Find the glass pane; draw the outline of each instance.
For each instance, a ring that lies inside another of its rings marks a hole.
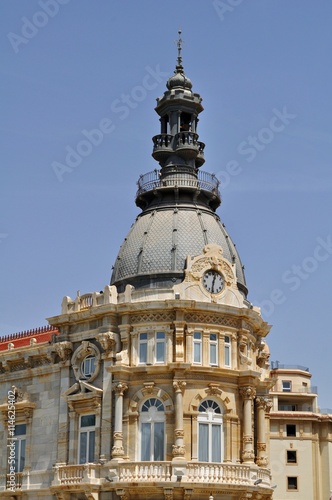
[[[88,462],[93,463],[94,461],[95,440],[95,431],[90,431],[89,434],[89,449],[88,458]]]
[[[211,344],[210,347],[210,364],[214,364],[213,365],[217,364],[217,348],[216,344]]]
[[[80,464],[85,463],[86,463],[87,451],[87,432],[81,432],[80,435],[80,445],[79,462]]]
[[[95,426],[95,415],[83,415],[85,416],[81,416],[81,427],[86,427]]]
[[[212,425],[212,462],[220,462],[221,460],[221,426],[219,425]]]
[[[201,424],[200,422],[199,427],[199,445],[198,443],[199,450],[198,457],[199,461],[203,461],[207,462],[208,460],[208,425],[206,424]]]
[[[147,333],[143,333],[141,334],[140,335],[140,340],[147,340]]]
[[[23,469],[25,464],[25,455],[26,445],[26,441],[27,440],[23,439],[21,441],[20,459],[20,471],[21,473]]]
[[[26,424],[20,424],[15,426],[15,436],[24,435],[26,434]]]
[[[142,343],[144,344],[140,344],[139,349],[139,362],[142,363],[146,363],[147,361],[147,343]]]
[[[164,423],[160,422],[161,423],[157,422],[154,425],[154,460],[156,461],[160,461],[164,460]]]
[[[201,333],[199,332],[194,332],[194,339],[201,339]]]
[[[200,363],[201,361],[201,344],[199,343],[194,343],[194,362],[196,363]]]
[[[210,340],[212,341],[216,341],[217,339],[217,335],[215,334],[210,334]]]
[[[163,332],[157,332],[156,337],[158,339],[165,339],[165,333]]]
[[[150,459],[151,437],[151,424],[147,423],[142,423],[141,430],[141,460],[144,461],[149,461]]]
[[[164,362],[165,360],[165,343],[163,342],[157,342],[156,347],[156,362]]]
[[[226,366],[230,366],[230,351],[229,346],[225,346],[225,364]]]

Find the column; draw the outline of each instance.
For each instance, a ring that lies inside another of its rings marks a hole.
[[[253,446],[253,433],[252,410],[253,398],[255,397],[256,391],[252,386],[240,387],[240,393],[244,401],[243,431],[243,447],[242,458],[243,462],[249,462],[253,463],[255,458]]]
[[[257,414],[257,453],[256,462],[258,466],[265,467],[268,465],[268,457],[266,453],[267,446],[266,443],[266,433],[265,416],[265,412],[269,412],[272,406],[272,401],[268,398],[260,396],[256,398]]]
[[[184,438],[183,419],[183,393],[186,386],[186,382],[177,380],[173,382],[173,387],[175,391],[175,443],[173,446],[173,457],[179,459],[183,459],[185,454]]]
[[[123,411],[123,397],[124,393],[128,388],[127,384],[123,382],[117,382],[114,387],[115,397],[115,420],[114,427],[113,440],[114,444],[112,450],[112,458],[121,458],[124,456],[123,439],[122,425]]]

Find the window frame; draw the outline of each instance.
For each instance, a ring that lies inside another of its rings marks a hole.
[[[296,465],[298,464],[297,455],[297,450],[289,449],[291,450],[286,450],[286,461],[287,465]],[[290,460],[289,457],[290,454],[294,454],[295,460]]]
[[[149,340],[147,332],[140,332],[138,336],[138,364],[143,365],[148,363],[148,340]],[[142,355],[141,350],[144,346],[145,348],[145,360],[142,360]],[[146,336],[145,339],[141,337]]]
[[[89,380],[94,374],[96,370],[96,356],[93,354],[88,354],[87,356],[82,359],[80,370],[81,368],[81,373],[84,379]],[[88,367],[90,369],[85,371],[85,367],[86,363],[88,365],[93,365]]]
[[[95,459],[96,445],[96,413],[89,413],[85,414],[79,414],[78,445],[78,460],[77,458],[79,464],[94,463]],[[82,462],[81,460],[82,442],[82,437],[85,433],[87,434],[85,446],[86,446],[85,457],[86,460]],[[91,417],[92,415],[94,418],[94,425],[82,425],[82,418],[87,417]],[[93,435],[93,443],[89,442]],[[89,460],[93,454],[93,460],[91,461]]]
[[[166,333],[163,331],[156,331],[154,337],[155,341],[154,344],[154,364],[164,364],[166,361]],[[163,347],[163,358],[160,362],[157,358],[158,350],[158,346],[159,346],[162,345]],[[158,335],[162,335],[164,336],[158,339]]]
[[[286,436],[289,437],[296,437],[297,433],[297,431],[296,424],[286,424]],[[290,432],[290,427],[294,427],[294,434]]]
[[[299,491],[298,482],[298,476],[287,476],[286,481],[287,479],[287,491],[291,491],[291,492],[295,491]],[[290,480],[294,480],[295,486],[296,487],[290,487]]]
[[[209,365],[212,366],[218,366],[218,351],[219,341],[218,334],[215,332],[211,333],[209,333]],[[215,355],[215,360],[213,363],[211,360],[212,347],[214,347]],[[212,341],[211,336],[215,336],[215,339],[213,340]]]
[[[232,365],[231,352],[231,338],[229,335],[225,335],[224,338],[224,366],[228,368],[230,368]],[[227,365],[226,360],[226,356],[227,357],[228,357],[229,362]],[[227,341],[225,340],[228,339]],[[226,355],[227,352],[227,356]]]
[[[193,364],[198,365],[202,365],[203,351],[202,346],[203,348],[202,336],[202,332],[198,331],[194,331],[193,334]],[[198,346],[199,360],[198,362],[195,358],[196,356],[195,347]],[[200,337],[195,337],[195,335],[199,336]]]
[[[224,435],[223,414],[221,405],[213,399],[208,398],[201,401],[201,402],[198,408],[197,425],[197,456],[199,462],[210,463],[222,463],[224,459]],[[204,440],[204,447],[206,443],[206,449],[202,449],[202,445],[200,443],[200,436],[203,429],[207,434],[207,440]],[[220,441],[218,448],[214,448],[215,440],[218,433]],[[202,454],[207,454],[207,460],[202,460]],[[214,456],[216,453],[220,456],[217,459],[213,461]],[[200,409],[205,406],[207,406],[206,410]],[[218,427],[218,431],[216,432],[216,427]]]
[[[27,424],[25,423],[15,424],[14,442],[15,444],[15,463],[14,465],[16,473],[22,473],[25,466],[26,459],[27,431]],[[21,434],[17,434],[17,428],[22,426],[26,427],[24,428],[25,432]],[[21,451],[23,446],[23,452]]]
[[[139,451],[140,461],[156,462],[165,461],[166,451],[166,422],[165,407],[163,401],[157,397],[151,397],[142,402],[139,417]],[[156,434],[160,431],[157,429],[161,429],[162,447],[162,458],[155,457],[157,441],[161,437]],[[146,450],[147,446],[149,447],[149,457],[145,457],[143,454]],[[148,443],[143,443],[144,436],[148,436]],[[144,429],[148,430],[148,434],[142,430]],[[158,424],[162,424],[162,428],[158,425]],[[149,408],[145,405],[150,404]],[[151,403],[155,402],[155,404]],[[147,409],[143,408],[147,407]]]
[[[292,381],[288,380],[282,380],[282,392],[289,393],[293,392],[292,391]],[[288,383],[288,388],[287,386]]]

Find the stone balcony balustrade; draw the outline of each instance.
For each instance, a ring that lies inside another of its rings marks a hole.
[[[179,467],[171,462],[130,462],[124,461],[111,468],[97,464],[68,465],[58,464],[54,467],[54,479],[51,487],[72,486],[85,484],[94,485],[100,485],[111,481],[112,487],[118,488],[134,482],[143,486],[158,482],[170,485],[178,481],[179,469],[181,469],[181,484],[200,483],[204,485],[233,485],[251,487],[259,479],[261,487],[270,488],[270,472],[253,465],[222,463],[203,463],[197,462],[185,463]]]

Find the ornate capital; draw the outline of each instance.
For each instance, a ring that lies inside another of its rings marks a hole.
[[[175,457],[183,457],[185,454],[185,446],[183,445],[173,445],[172,448],[172,455]]]
[[[243,461],[254,461],[255,455],[253,450],[244,450],[242,454],[242,457]]]
[[[186,386],[186,382],[184,381],[176,380],[174,381],[173,382],[173,387],[176,393],[180,393],[181,391],[182,395],[184,391]]]
[[[125,455],[124,450],[122,446],[113,446],[112,449],[112,457],[115,458],[119,457],[120,458],[124,456]]]
[[[250,386],[246,386],[244,387],[240,387],[239,389],[240,395],[241,395],[243,399],[248,399],[252,400],[254,398],[256,394],[256,390],[254,387]]]
[[[257,457],[256,462],[256,463],[258,466],[266,468],[267,467],[269,462],[267,457]]]
[[[122,382],[117,382],[115,386],[114,384],[114,390],[118,396],[123,396],[125,391],[128,389],[128,385],[126,383]]]
[[[54,346],[56,353],[61,359],[63,361],[69,360],[71,356],[72,350],[73,352],[73,347],[72,343],[67,341],[62,341],[64,342],[55,343]]]
[[[267,397],[259,396],[260,397],[256,397],[256,403],[257,407],[262,409],[267,413],[269,413],[273,405],[271,399]]]

